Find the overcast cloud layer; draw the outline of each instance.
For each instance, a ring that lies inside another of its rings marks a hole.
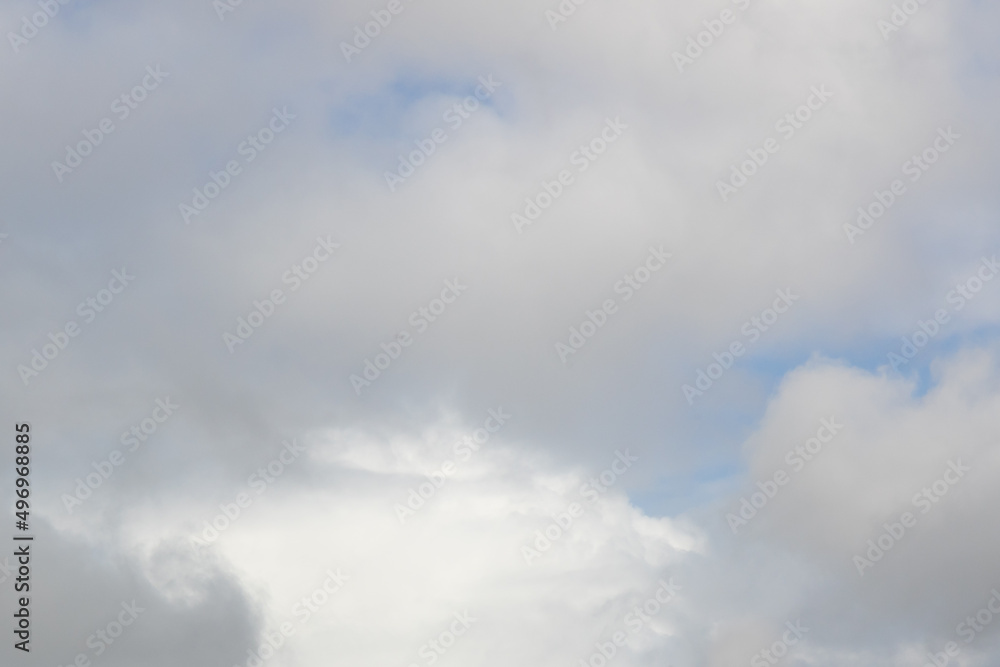
[[[0,6],[2,334],[3,506],[14,507],[14,424],[31,424],[31,653],[14,649],[14,547],[0,551],[1,665],[289,667],[850,665],[860,667],[1000,664],[1000,531],[1000,301],[998,153],[1000,4],[975,0],[535,1],[378,0],[348,3],[247,0],[12,0]],[[18,533],[12,508],[0,538]]]

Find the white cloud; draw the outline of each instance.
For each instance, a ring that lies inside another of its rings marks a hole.
[[[411,2],[348,64],[339,45],[386,3],[245,2],[221,22],[210,3],[69,3],[0,69],[4,213],[0,220],[4,369],[0,381],[12,420],[28,419],[39,432],[37,510],[54,526],[60,562],[82,548],[88,563],[127,563],[130,571],[99,602],[140,590],[176,622],[132,641],[161,660],[197,664],[162,643],[215,611],[232,621],[205,664],[238,659],[337,567],[352,577],[285,650],[288,664],[423,662],[418,650],[467,607],[480,620],[440,663],[574,664],[588,657],[667,576],[683,585],[682,594],[630,639],[617,665],[746,663],[800,616],[811,629],[798,660],[820,664],[922,664],[988,596],[997,546],[990,529],[996,474],[996,285],[985,287],[898,375],[886,360],[1000,244],[996,226],[993,7],[929,1],[887,42],[876,25],[893,4],[861,2],[584,3],[553,32],[544,13],[560,3]],[[70,517],[58,497],[119,446],[119,436],[168,394],[185,407]],[[190,551],[188,537],[251,485],[250,476],[295,437],[311,449],[250,505],[209,554]],[[137,275],[129,289],[26,386],[17,372],[122,265]],[[170,76],[60,184],[50,164],[112,112],[111,103],[158,63]],[[853,245],[843,230],[944,127],[953,127],[960,139]],[[768,306],[779,288],[802,296],[692,407],[680,392]],[[383,177],[488,75],[503,83],[394,193]],[[917,525],[861,578],[851,559],[905,510],[917,511]],[[275,288],[289,291],[286,303],[231,355],[221,336]],[[553,345],[612,296],[621,308],[564,366]],[[244,171],[188,226],[177,208],[233,158]],[[565,168],[575,182],[521,235],[509,219]],[[336,255],[293,294],[281,275],[310,252],[320,234],[341,244]],[[727,203],[715,183],[773,136],[781,146]],[[682,74],[671,57],[725,8],[739,15]],[[780,468],[790,479],[735,536],[725,518]],[[529,568],[520,550],[574,501],[587,509]],[[359,397],[349,379],[405,329],[414,340]],[[673,256],[627,304],[613,286],[642,262],[651,244]],[[924,516],[911,499],[959,458],[972,469]],[[296,121],[251,162],[237,147],[286,105]],[[410,317],[457,277],[469,290],[420,333]],[[800,472],[785,457],[832,417],[845,425]],[[629,127],[585,172],[572,156],[616,117]],[[834,94],[793,136],[784,137],[775,122],[803,104],[817,85]],[[639,459],[592,505],[581,489],[627,450]],[[502,404],[514,417],[477,450],[454,448]],[[85,627],[41,616],[64,640],[43,657],[65,664]],[[424,483],[436,491],[402,526],[396,508]],[[24,0],[0,9],[9,30],[38,5]],[[986,631],[973,646],[991,656],[995,645]]]

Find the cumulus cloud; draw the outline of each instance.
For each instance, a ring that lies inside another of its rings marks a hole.
[[[955,664],[991,664],[997,649],[988,623],[968,643],[957,626],[986,606],[996,581],[991,523],[997,382],[996,165],[995,7],[980,3],[727,1],[713,4],[377,2],[56,2],[20,0],[0,8],[8,50],[0,72],[5,214],[0,219],[5,415],[32,426],[32,516],[37,536],[34,664],[70,664],[79,652],[105,664],[251,664],[269,642],[281,644],[267,664],[524,664],[717,665],[739,663],[922,665],[956,641]],[[149,609],[98,657],[85,641],[134,599]]]

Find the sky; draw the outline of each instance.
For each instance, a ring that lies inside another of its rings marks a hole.
[[[0,8],[0,135],[1,412],[7,429],[0,479],[7,511],[0,559],[5,665],[255,667],[498,665],[632,667],[997,665],[1000,660],[1000,537],[993,528],[1000,495],[1000,236],[997,182],[1000,6],[985,1],[721,0],[715,2],[378,0],[352,3],[237,1],[8,0]],[[16,528],[17,430],[30,426],[30,527]],[[17,592],[17,536],[31,535],[30,590]],[[29,593],[30,644],[17,648],[15,615]]]

